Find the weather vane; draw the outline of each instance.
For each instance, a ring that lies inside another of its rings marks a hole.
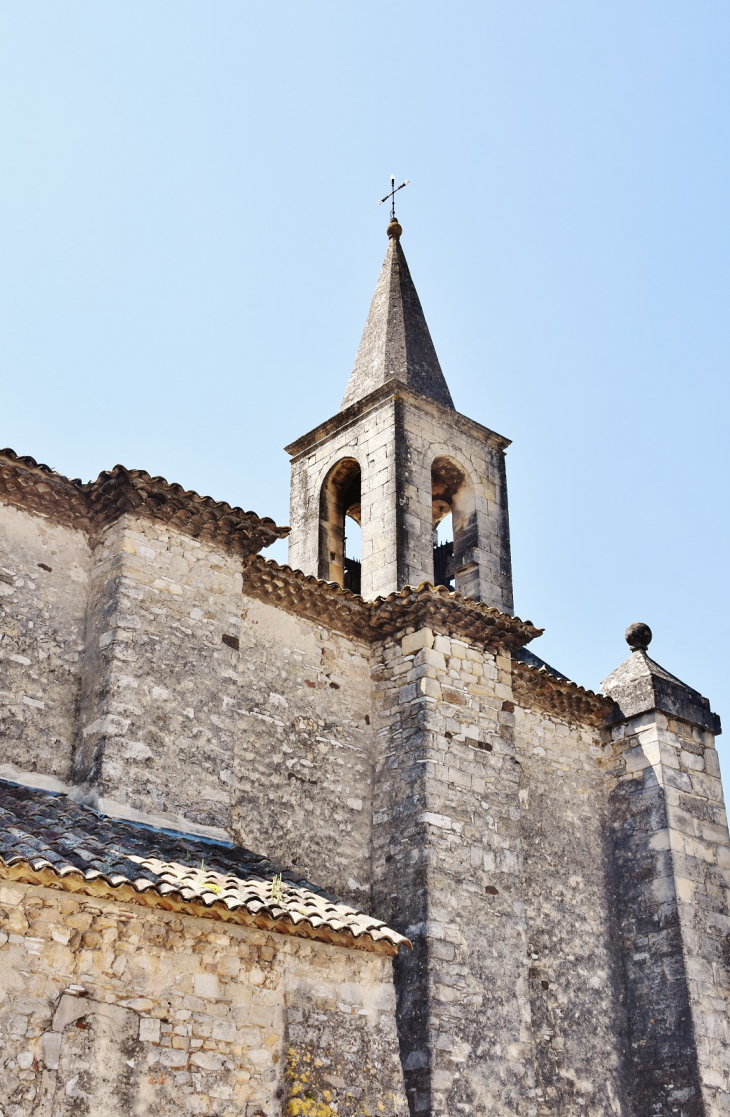
[[[391,175],[391,191],[382,198],[378,204],[382,204],[386,202],[390,199],[391,203],[391,221],[395,221],[395,194],[400,190],[409,184],[409,180],[405,180],[402,184],[395,188],[395,177]]]

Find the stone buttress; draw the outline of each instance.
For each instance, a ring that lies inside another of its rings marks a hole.
[[[635,1112],[688,1117],[717,1117],[730,1111],[730,843],[715,740],[721,723],[706,699],[651,660],[646,652],[652,633],[645,624],[635,624],[626,631],[633,654],[602,683],[614,703],[609,763],[616,780],[612,806],[614,862],[621,948],[625,974],[631,1072]]]
[[[525,918],[524,860],[521,837],[520,767],[514,749],[510,657],[503,645],[490,648],[479,641],[452,638],[424,628],[378,646],[374,670],[379,711],[373,805],[373,898],[375,906],[407,929],[414,948],[395,967],[401,1056],[412,1115],[473,1113],[528,1114],[534,1097],[533,1040],[530,1021],[529,966]]]

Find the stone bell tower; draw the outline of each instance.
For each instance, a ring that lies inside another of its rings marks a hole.
[[[345,585],[369,599],[426,581],[449,585],[465,595],[512,613],[513,601],[504,452],[510,441],[455,410],[401,245],[402,226],[393,218],[387,228],[388,246],[353,369],[339,413],[286,447],[292,461],[289,563],[303,572]],[[361,567],[345,555],[346,517],[361,525],[362,550]],[[451,512],[454,545],[436,547],[436,526]]]

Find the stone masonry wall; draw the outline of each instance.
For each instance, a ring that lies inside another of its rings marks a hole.
[[[152,522],[125,517],[107,531],[96,553],[85,665],[79,746],[74,779],[95,789],[116,807],[222,829],[234,840],[302,872],[363,906],[369,896],[371,682],[365,649],[342,636],[244,596],[241,559]]]
[[[111,813],[233,840],[298,871],[407,933],[415,949],[396,958],[399,1038],[411,1113],[466,1117],[493,1110],[503,1116],[730,1117],[730,844],[712,735],[655,711],[621,723],[602,749],[599,731],[513,702],[510,659],[425,628],[369,646],[261,600],[239,555],[151,520],[126,515],[101,533],[92,556],[85,535],[0,505],[0,764],[77,784]],[[3,944],[14,998],[42,955],[65,976],[41,1030],[60,1060],[55,1068],[13,1048],[8,1082],[27,1083],[3,1115],[95,1111],[76,1090],[129,1097],[139,1054],[141,1010],[104,983],[130,974],[114,956],[93,959],[112,923],[104,904],[53,894],[62,917],[94,918],[72,933],[33,930],[47,893],[10,884],[6,913],[33,957],[21,967],[14,937]],[[317,997],[291,999],[283,976],[278,991],[288,1072],[300,1084],[289,1117],[332,1117],[320,1107],[339,1103],[316,1060],[335,1032]],[[332,1078],[352,1084],[357,1067],[386,1065],[366,1055],[373,1037],[362,1013],[353,1013]],[[182,933],[191,959],[200,954],[169,916],[113,906],[118,937],[131,921],[163,921],[171,960]],[[214,1113],[228,1101],[192,1062],[189,1112]],[[100,1065],[114,1035],[129,1053],[91,1085],[83,1063]],[[390,486],[389,433],[373,450],[371,481]],[[139,964],[148,976],[167,964],[159,961]],[[91,965],[95,991],[80,996]],[[147,1078],[133,1104],[148,1105]],[[158,1112],[179,1112],[151,1093]],[[357,953],[316,954],[322,963]],[[28,932],[16,912],[28,904]],[[64,1089],[49,1086],[51,1070]]]
[[[244,598],[236,700],[225,715],[235,720],[234,774],[237,800],[230,820],[233,839],[301,871],[304,875],[368,911],[371,899],[370,845],[372,810],[372,690],[367,649],[351,640],[268,605]]]
[[[11,764],[22,770],[44,772],[65,780],[69,776],[79,703],[81,669],[91,558],[85,533],[52,524],[43,517],[0,503],[0,764]]]
[[[628,719],[613,730],[613,742],[605,751],[617,779],[612,808],[620,925],[626,983],[632,1077],[637,1111],[686,1117],[718,1117],[730,1113],[730,845],[717,757],[712,734],[655,711]]]
[[[145,812],[186,816],[195,822],[225,828],[233,796],[220,771],[231,770],[233,742],[224,725],[215,724],[225,707],[227,678],[235,677],[236,652],[221,639],[225,634],[238,641],[241,618],[241,559],[152,522],[124,516],[105,531],[95,553],[84,665],[79,741],[74,768],[74,781],[95,787],[101,795]]]
[[[364,1112],[400,1117],[407,1113],[397,1052],[391,961],[385,956],[99,898],[87,898],[36,886],[0,881],[0,1107],[5,1117],[166,1117],[204,1114],[219,1117],[353,1117]]]
[[[542,710],[516,707],[515,750],[521,769],[520,798],[527,930],[530,965],[530,1003],[535,1055],[537,1114],[569,1116],[590,1113],[593,1117],[631,1114],[626,1087],[626,1024],[623,1000],[623,978],[617,948],[611,870],[609,797],[611,783],[601,765],[603,751],[600,729],[571,724]]]
[[[519,791],[520,773],[513,740],[509,657],[493,655],[424,629],[384,645],[374,667],[380,708],[373,827],[374,898],[380,915],[405,931],[414,943],[413,953],[397,958],[396,975],[401,1052],[412,1114],[529,1114],[534,1097]]]
[[[370,878],[371,686],[367,648],[345,637],[244,595],[241,558],[154,521],[124,516],[104,531],[91,557],[85,536],[10,508],[2,508],[0,695],[1,727],[0,762],[81,785],[90,800],[99,795],[110,812],[134,818],[146,814],[184,828],[207,827],[299,870],[362,905],[368,903]]]
[[[536,709],[513,708],[510,660],[424,629],[373,649],[373,665],[379,711],[373,809],[374,910],[413,939],[415,951],[396,959],[399,1031],[407,1091],[412,1114],[479,1113],[636,1117],[631,1098],[623,967],[619,947],[612,861],[611,772],[605,772],[602,731]]]

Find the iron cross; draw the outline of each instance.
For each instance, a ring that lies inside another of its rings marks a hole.
[[[400,186],[395,187],[395,177],[391,175],[391,191],[382,198],[378,204],[382,204],[391,199],[391,221],[395,221],[395,204],[394,197],[397,192],[409,184],[409,180],[405,180]]]

